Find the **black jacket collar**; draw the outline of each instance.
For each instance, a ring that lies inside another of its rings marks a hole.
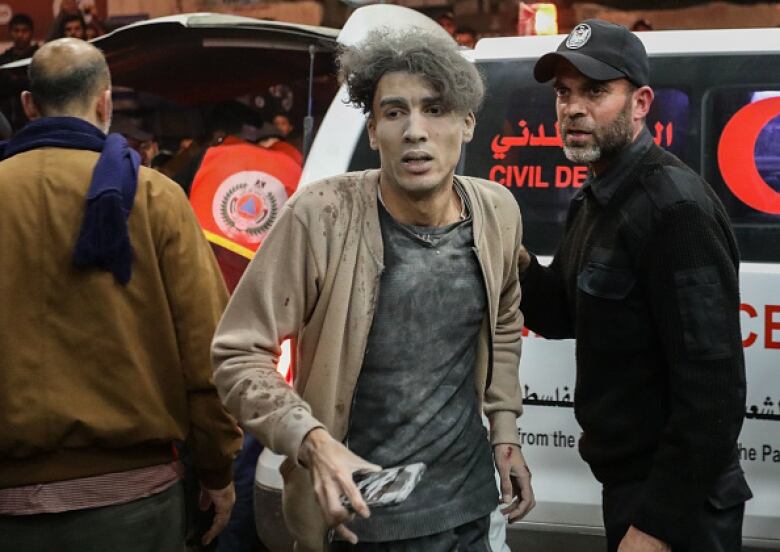
[[[654,143],[649,131],[645,127],[630,145],[620,152],[605,171],[599,175],[595,175],[591,172],[587,181],[583,186],[583,191],[589,191],[602,206],[606,206],[624,182],[630,179],[634,169],[640,160],[648,151]]]

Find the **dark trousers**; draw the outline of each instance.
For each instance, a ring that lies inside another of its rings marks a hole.
[[[744,511],[744,501],[716,508],[708,499],[699,512],[691,532],[690,544],[684,548],[674,547],[672,552],[737,552],[741,551],[742,527]],[[608,547],[608,552],[616,552],[621,541],[627,531],[638,508],[644,482],[641,481],[603,487],[603,515]]]
[[[178,483],[166,491],[128,503],[91,509],[77,510],[61,513],[14,516],[0,515],[0,552],[183,552],[185,527],[183,484]]]
[[[492,552],[489,541],[490,515],[440,533],[411,539],[389,542],[359,542],[356,546],[344,541],[333,541],[329,547],[329,552]]]

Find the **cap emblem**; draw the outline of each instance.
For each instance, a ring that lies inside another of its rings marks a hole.
[[[584,46],[590,38],[592,33],[590,26],[584,23],[580,23],[571,32],[565,43],[566,47],[570,49],[578,49]]]

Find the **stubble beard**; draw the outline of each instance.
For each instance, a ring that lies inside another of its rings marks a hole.
[[[593,128],[592,133],[592,143],[582,146],[572,146],[566,143],[566,129],[571,121],[562,121],[561,124],[564,141],[563,151],[569,161],[580,164],[590,164],[605,159],[611,159],[632,142],[632,131],[630,121],[630,97],[627,97],[624,107],[612,122],[601,128]]]

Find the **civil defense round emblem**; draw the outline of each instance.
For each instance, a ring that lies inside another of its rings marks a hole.
[[[568,37],[565,44],[568,49],[579,49],[587,43],[591,36],[592,31],[589,25],[584,23],[580,23],[571,32]]]
[[[219,186],[212,201],[212,215],[220,230],[228,237],[241,239],[249,243],[261,243],[277,218],[280,211],[287,199],[286,189],[281,181],[270,174],[260,171],[242,171],[229,176]]]

